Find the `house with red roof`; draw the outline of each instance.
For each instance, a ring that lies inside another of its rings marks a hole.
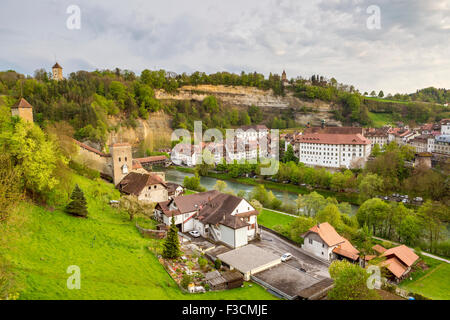
[[[306,233],[301,236],[304,238],[304,243],[301,248],[318,257],[319,258],[330,262],[336,259],[342,260],[345,259],[354,262],[359,262],[359,251],[345,238],[339,235],[334,228],[327,222],[318,224],[309,229]]]
[[[377,245],[377,252],[381,253],[381,257],[386,259],[380,263],[380,266],[385,267],[388,271],[390,275],[391,280],[399,281],[407,276],[411,270],[412,265],[419,260],[419,256],[415,254],[413,250],[409,248],[405,245],[401,245],[390,249],[386,249],[381,246]]]

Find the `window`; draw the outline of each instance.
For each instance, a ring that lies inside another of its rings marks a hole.
[[[323,243],[322,245],[323,249],[325,247]]]
[[[127,157],[125,157],[125,161],[127,161]]]
[[[313,240],[311,239],[309,239],[309,243],[312,244],[313,244]]]
[[[157,185],[155,185],[154,188],[155,190],[157,187]]]
[[[121,157],[120,158],[119,156],[118,161],[121,162]]]

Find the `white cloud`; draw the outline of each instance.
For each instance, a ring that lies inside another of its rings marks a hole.
[[[383,90],[387,92],[411,92],[426,86],[450,87],[450,40],[450,0],[421,1],[417,0],[326,0],[320,1],[276,0],[243,0],[213,1],[208,0],[126,1],[97,1],[79,0],[77,4],[82,10],[82,30],[67,30],[66,25],[66,7],[75,3],[71,0],[59,1],[3,0],[0,15],[0,69],[13,69],[29,74],[39,67],[51,68],[55,54],[66,74],[80,69],[111,68],[117,67],[131,69],[138,73],[145,68],[161,68],[178,72],[191,72],[197,70],[211,72],[227,70],[232,72],[251,71],[280,73],[285,68],[289,76],[308,76],[317,73],[354,85],[362,91]],[[381,10],[381,30],[366,29],[366,7],[377,4]]]

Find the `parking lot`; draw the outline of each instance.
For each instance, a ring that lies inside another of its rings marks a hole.
[[[261,240],[253,243],[257,246],[267,249],[280,256],[287,252],[291,253],[293,257],[285,263],[298,270],[303,272],[304,269],[308,275],[317,279],[329,278],[328,263],[312,257],[306,253],[300,248],[288,242],[274,234],[264,230],[261,230]]]
[[[408,204],[415,205],[419,206],[423,204],[423,199],[419,197],[411,198],[410,199],[408,195],[403,195],[396,193],[393,194],[389,196],[384,196],[378,195],[377,197],[383,200],[388,201],[401,202],[405,204]]]

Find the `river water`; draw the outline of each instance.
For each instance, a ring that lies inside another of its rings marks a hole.
[[[166,174],[166,179],[167,181],[183,185],[183,181],[185,176],[191,177],[195,174],[181,172],[173,169],[167,169],[169,170],[164,170]],[[295,201],[298,196],[298,194],[290,192],[276,190],[274,189],[269,189],[274,195],[276,197],[285,203],[286,201],[291,204],[295,205]],[[231,190],[236,194],[242,190],[249,194],[253,190],[254,186],[226,180],[227,188]],[[200,184],[208,190],[212,190],[218,179],[210,177],[205,177],[201,176],[200,179]],[[359,206],[352,205],[352,213],[355,214]]]

